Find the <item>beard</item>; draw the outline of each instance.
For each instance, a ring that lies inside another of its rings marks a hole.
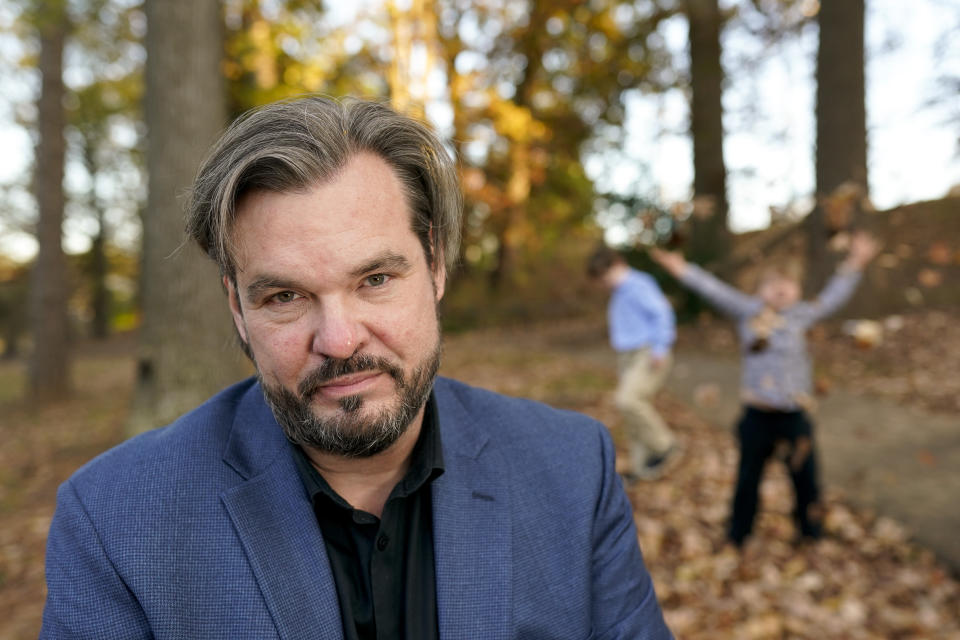
[[[258,371],[258,376],[266,399],[277,421],[291,442],[323,452],[351,458],[369,457],[385,451],[405,433],[420,410],[426,403],[440,365],[441,345],[439,338],[432,351],[407,375],[400,366],[385,358],[361,354],[356,354],[346,359],[328,359],[299,382],[296,393],[281,385],[269,385]],[[395,400],[370,415],[364,412],[366,400],[362,394],[344,397],[338,401],[339,406],[332,415],[318,416],[311,407],[311,399],[321,385],[338,377],[363,371],[380,371],[392,377],[396,389]]]

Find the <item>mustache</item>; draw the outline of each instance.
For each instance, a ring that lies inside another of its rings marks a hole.
[[[403,384],[403,372],[401,368],[386,358],[364,354],[355,354],[345,359],[328,358],[319,366],[304,377],[298,385],[297,391],[302,398],[307,398],[313,395],[319,387],[339,377],[365,371],[381,371],[388,374],[399,384]]]

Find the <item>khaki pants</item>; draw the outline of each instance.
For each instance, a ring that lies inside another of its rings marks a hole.
[[[648,459],[665,453],[674,445],[675,439],[669,428],[651,403],[653,397],[663,384],[670,369],[671,359],[668,354],[655,368],[649,350],[645,348],[632,351],[618,353],[619,380],[615,396],[615,405],[623,416],[626,433],[628,438],[632,468],[637,472],[642,471]]]

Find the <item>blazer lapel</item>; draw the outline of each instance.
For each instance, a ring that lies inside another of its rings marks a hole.
[[[308,497],[297,473],[287,442],[262,398],[259,385],[254,385],[241,402],[224,459],[247,480],[223,492],[221,498],[234,525],[281,638],[288,639],[318,637],[342,640],[342,627],[336,590],[321,533]]]
[[[443,392],[438,383],[437,396],[444,453],[445,473],[432,483],[434,546],[440,640],[479,637],[493,639],[509,637],[512,590],[512,550],[507,467],[487,442],[487,437],[474,427],[472,418],[452,394]]]

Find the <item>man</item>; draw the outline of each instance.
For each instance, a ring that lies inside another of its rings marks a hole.
[[[428,128],[379,104],[311,97],[267,106],[233,123],[201,168],[192,196],[187,230],[219,265],[242,346],[257,366],[257,377],[229,388],[169,426],[133,439],[86,465],[62,486],[48,544],[48,597],[41,636],[105,638],[670,638],[638,548],[630,506],[614,472],[612,443],[602,426],[582,416],[496,395],[436,376],[441,351],[437,308],[459,240],[460,199],[453,162]]]
[[[590,256],[587,267],[588,275],[612,292],[608,307],[609,338],[617,356],[619,378],[614,401],[622,415],[630,443],[630,470],[626,475],[632,479],[654,479],[659,477],[677,452],[676,440],[668,426],[652,404],[652,398],[664,383],[671,363],[670,350],[675,339],[675,318],[672,308],[655,281],[650,275],[631,268],[619,253],[603,244]]]

